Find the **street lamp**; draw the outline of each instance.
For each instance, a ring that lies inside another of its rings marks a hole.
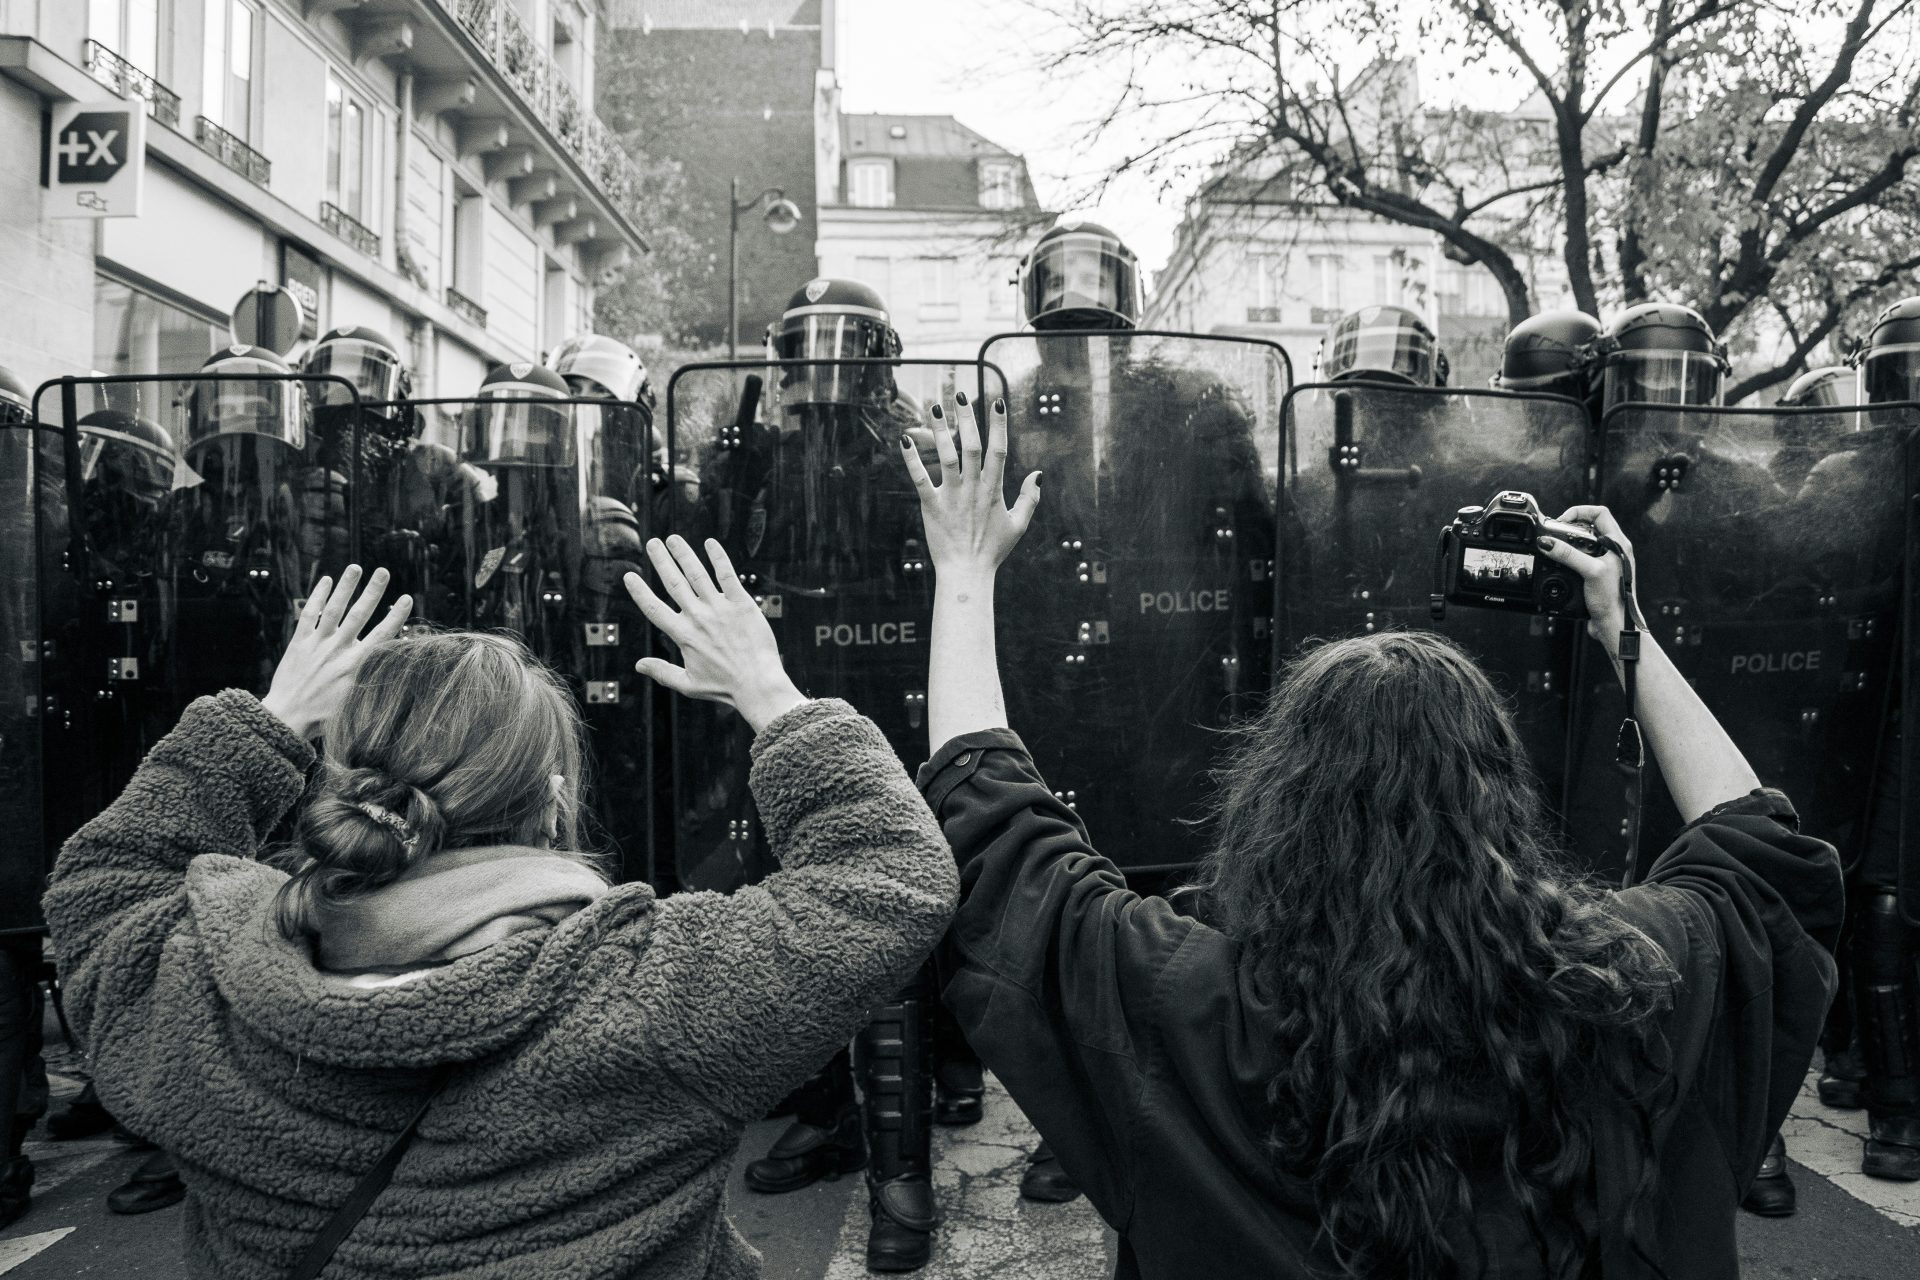
[[[727,326],[729,361],[737,358],[737,244],[740,215],[756,207],[762,207],[764,220],[769,230],[776,235],[784,235],[794,230],[802,219],[801,209],[785,197],[782,188],[771,187],[746,202],[739,201],[739,182],[736,176],[730,185],[729,271],[728,320]]]

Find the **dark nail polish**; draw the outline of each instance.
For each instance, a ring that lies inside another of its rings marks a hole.
[[[1044,479],[1043,473],[1035,473],[1035,482],[1036,488],[1042,487]]]
[[[913,443],[910,437],[903,434],[900,438],[900,444],[903,449],[910,450],[913,448]]]
[[[996,397],[992,406],[993,412],[997,414],[1005,414],[1005,409],[1004,398]]]
[[[1538,539],[1538,545],[1541,550],[1550,550],[1554,545],[1554,538],[1543,536]]]
[[[942,406],[937,403],[931,406],[931,414],[937,420],[944,420],[944,414]]]
[[[969,402],[965,392],[963,391],[956,391],[956,403],[961,406],[966,406]]]

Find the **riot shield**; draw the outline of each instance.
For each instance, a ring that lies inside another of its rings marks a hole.
[[[632,403],[587,398],[545,399],[495,397],[412,401],[415,430],[387,467],[370,480],[361,533],[371,563],[385,564],[393,575],[393,594],[411,592],[417,625],[507,632],[521,640],[576,694],[588,732],[594,770],[588,782],[593,844],[616,857],[622,880],[653,879],[652,786],[653,731],[650,698],[634,666],[646,650],[641,617],[621,583],[625,572],[636,568],[666,485],[643,409]]]
[[[845,698],[876,722],[905,762],[926,758],[925,710],[933,570],[925,552],[918,498],[900,457],[900,436],[924,430],[925,406],[958,390],[981,399],[1006,393],[1000,379],[970,363],[903,360],[702,363],[681,367],[668,385],[667,420],[676,489],[697,487],[697,501],[676,511],[674,529],[698,548],[708,537],[718,540],[769,618],[789,674],[809,696]],[[773,868],[748,790],[750,730],[736,713],[715,704],[674,698],[672,704],[674,888],[727,890],[752,881]]]
[[[1044,473],[1044,494],[1032,526],[999,578],[998,643],[1009,718],[1057,795],[1086,818],[1102,852],[1129,873],[1170,872],[1192,865],[1203,851],[1197,824],[1222,741],[1219,731],[1270,686],[1275,518],[1273,479],[1279,464],[1280,410],[1290,379],[1285,353],[1273,344],[1254,340],[1145,332],[1055,332],[998,335],[981,348],[982,366],[1001,370],[1009,389],[1009,490],[1030,470]]]
[[[1766,785],[1784,789],[1799,810],[1802,830],[1835,843],[1849,867],[1861,861],[1880,752],[1887,751],[1907,522],[1906,480],[1915,407],[1882,406],[1873,410],[1693,408],[1631,404],[1614,409],[1603,422],[1599,499],[1612,510],[1635,549],[1637,595],[1651,633],[1719,719]],[[1567,810],[1572,836],[1589,863],[1613,873],[1624,870],[1626,790],[1610,762],[1624,700],[1606,664],[1593,663],[1588,671]],[[1642,861],[1657,854],[1680,821],[1663,786],[1649,779]]]
[[[1898,805],[1899,895],[1902,913],[1909,924],[1920,929],[1920,645],[1915,638],[1920,636],[1920,438],[1920,432],[1910,433],[1907,443],[1906,496],[1907,500],[1903,635],[1899,681],[1902,692],[1902,749],[1899,767],[1903,785]]]
[[[118,796],[148,749],[172,727],[191,699],[232,686],[263,694],[313,580],[342,570],[351,559],[356,432],[352,423],[322,428],[307,407],[315,381],[294,375],[200,374],[59,379],[36,392],[36,412],[62,429],[42,436],[36,461],[41,496],[39,637],[45,665],[43,758],[48,852]]]
[[[38,580],[34,562],[38,499],[34,461],[36,429],[31,423],[0,425],[0,934],[38,929],[41,925],[38,903],[50,862],[43,831],[41,757],[42,713]]]
[[[1486,504],[1500,490],[1529,491],[1550,517],[1586,499],[1591,430],[1584,406],[1567,398],[1472,389],[1432,389],[1358,381],[1297,386],[1287,401],[1277,633],[1283,656],[1314,640],[1330,640],[1394,629],[1433,629],[1469,651],[1507,698],[1544,792],[1553,804],[1562,797],[1573,668],[1583,658],[1581,625],[1534,615],[1454,607],[1437,623],[1430,615],[1439,532],[1463,506]]]

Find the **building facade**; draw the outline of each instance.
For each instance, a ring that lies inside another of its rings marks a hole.
[[[415,396],[471,394],[492,363],[532,359],[590,324],[596,283],[646,247],[632,216],[632,162],[590,109],[601,0],[210,0],[0,0],[0,172],[17,198],[0,210],[0,266],[20,302],[0,314],[0,360],[30,386],[58,375],[191,372],[229,338],[226,323],[234,303],[260,280],[287,285],[308,311],[307,336],[350,323],[385,332],[414,370]],[[140,101],[147,114],[143,207],[138,218],[53,219],[41,166],[43,118],[56,103],[120,97]]]
[[[1489,270],[1449,259],[1439,235],[1337,205],[1320,189],[1294,183],[1286,156],[1266,155],[1232,158],[1211,173],[1188,204],[1169,261],[1156,277],[1147,310],[1150,327],[1268,338],[1287,348],[1298,382],[1312,377],[1323,335],[1342,314],[1373,303],[1406,306],[1433,326],[1452,365],[1454,385],[1484,385],[1497,369],[1509,315],[1505,295]],[[1443,136],[1450,123],[1444,115],[1422,112],[1412,62],[1372,66],[1343,91],[1342,107],[1357,129],[1385,136],[1398,127],[1420,138]],[[1475,119],[1475,128],[1507,139],[1499,174],[1472,172],[1470,163],[1456,159],[1447,176],[1467,192],[1481,191],[1493,181],[1520,188],[1529,180],[1528,155],[1548,166],[1553,154],[1534,137],[1547,121],[1524,106],[1512,114]],[[1556,253],[1517,254],[1538,311],[1573,306],[1564,264]]]
[[[1024,159],[969,129],[949,115],[837,115],[838,160],[829,167],[833,187],[819,209],[818,255],[820,275],[859,279],[886,297],[908,356],[961,359],[974,357],[985,338],[1022,326],[1017,284],[1019,257],[1050,216],[1040,209]]]

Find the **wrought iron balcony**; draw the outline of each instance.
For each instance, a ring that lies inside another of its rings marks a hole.
[[[149,114],[161,123],[177,128],[180,120],[180,100],[179,96],[105,45],[89,38],[84,47],[86,68],[92,77],[121,96],[137,96],[147,101]]]
[[[486,309],[451,286],[445,288],[445,300],[450,309],[477,327],[486,328],[488,314]]]
[[[320,207],[320,222],[325,229],[351,244],[369,257],[379,258],[381,248],[381,237],[331,202],[323,202]]]
[[[271,171],[270,161],[239,138],[204,116],[195,118],[195,141],[206,151],[227,166],[263,188],[269,186]]]
[[[1281,309],[1273,306],[1247,306],[1246,311],[1246,318],[1248,323],[1279,323],[1281,319]]]
[[[616,206],[630,210],[638,196],[639,173],[615,134],[586,106],[546,52],[510,0],[435,0],[471,37]]]

